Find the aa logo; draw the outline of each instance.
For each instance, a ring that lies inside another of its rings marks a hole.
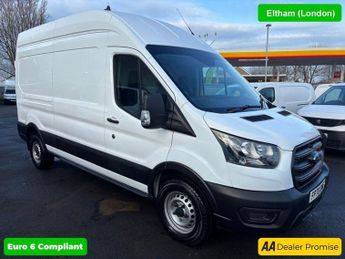
[[[338,256],[342,254],[342,242],[341,238],[334,238],[321,237],[317,238],[259,238],[258,243],[257,249],[260,256]]]
[[[276,247],[276,242],[274,241],[271,242],[267,241],[265,243],[264,241],[263,247],[262,245],[261,251],[267,251],[267,252],[271,251],[275,251]]]

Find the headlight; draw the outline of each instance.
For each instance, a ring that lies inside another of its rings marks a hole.
[[[245,166],[253,167],[270,168],[274,168],[278,165],[280,157],[280,152],[278,147],[274,145],[249,140],[227,134],[216,130],[212,130],[222,147],[227,161],[233,163]]]

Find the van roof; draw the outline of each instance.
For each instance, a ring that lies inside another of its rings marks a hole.
[[[208,44],[182,29],[167,23],[137,15],[119,12],[101,11],[89,11],[65,17],[34,28],[26,31],[19,34],[17,46],[20,47],[41,42],[47,41],[54,38],[64,37],[75,34],[81,35],[93,32],[99,32],[112,31],[118,34],[128,37],[129,41],[129,45],[137,45],[145,46],[149,44],[156,45],[160,45],[184,47],[203,50],[211,52],[215,52]]]

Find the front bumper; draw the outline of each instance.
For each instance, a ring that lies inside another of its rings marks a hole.
[[[345,132],[337,131],[320,130],[321,132],[327,136],[326,148],[333,149],[341,150],[345,150]]]
[[[294,188],[283,191],[271,192],[251,191],[236,189],[212,183],[208,183],[216,201],[217,207],[217,211],[214,213],[216,224],[224,228],[242,227],[250,229],[260,229],[285,230],[290,228],[307,216],[310,212],[318,203],[321,199],[325,191],[328,184],[329,172],[327,165],[325,163],[322,168],[322,172],[309,188],[302,192]],[[309,196],[310,192],[319,186],[325,179],[326,183],[325,188],[319,197],[311,203],[309,203]],[[247,220],[249,211],[253,215],[264,215],[261,213],[266,213],[267,221],[263,223],[255,223],[251,220]]]

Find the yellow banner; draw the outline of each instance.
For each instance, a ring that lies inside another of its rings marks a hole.
[[[258,254],[262,256],[340,256],[342,253],[342,242],[341,238],[260,238],[258,241]]]

